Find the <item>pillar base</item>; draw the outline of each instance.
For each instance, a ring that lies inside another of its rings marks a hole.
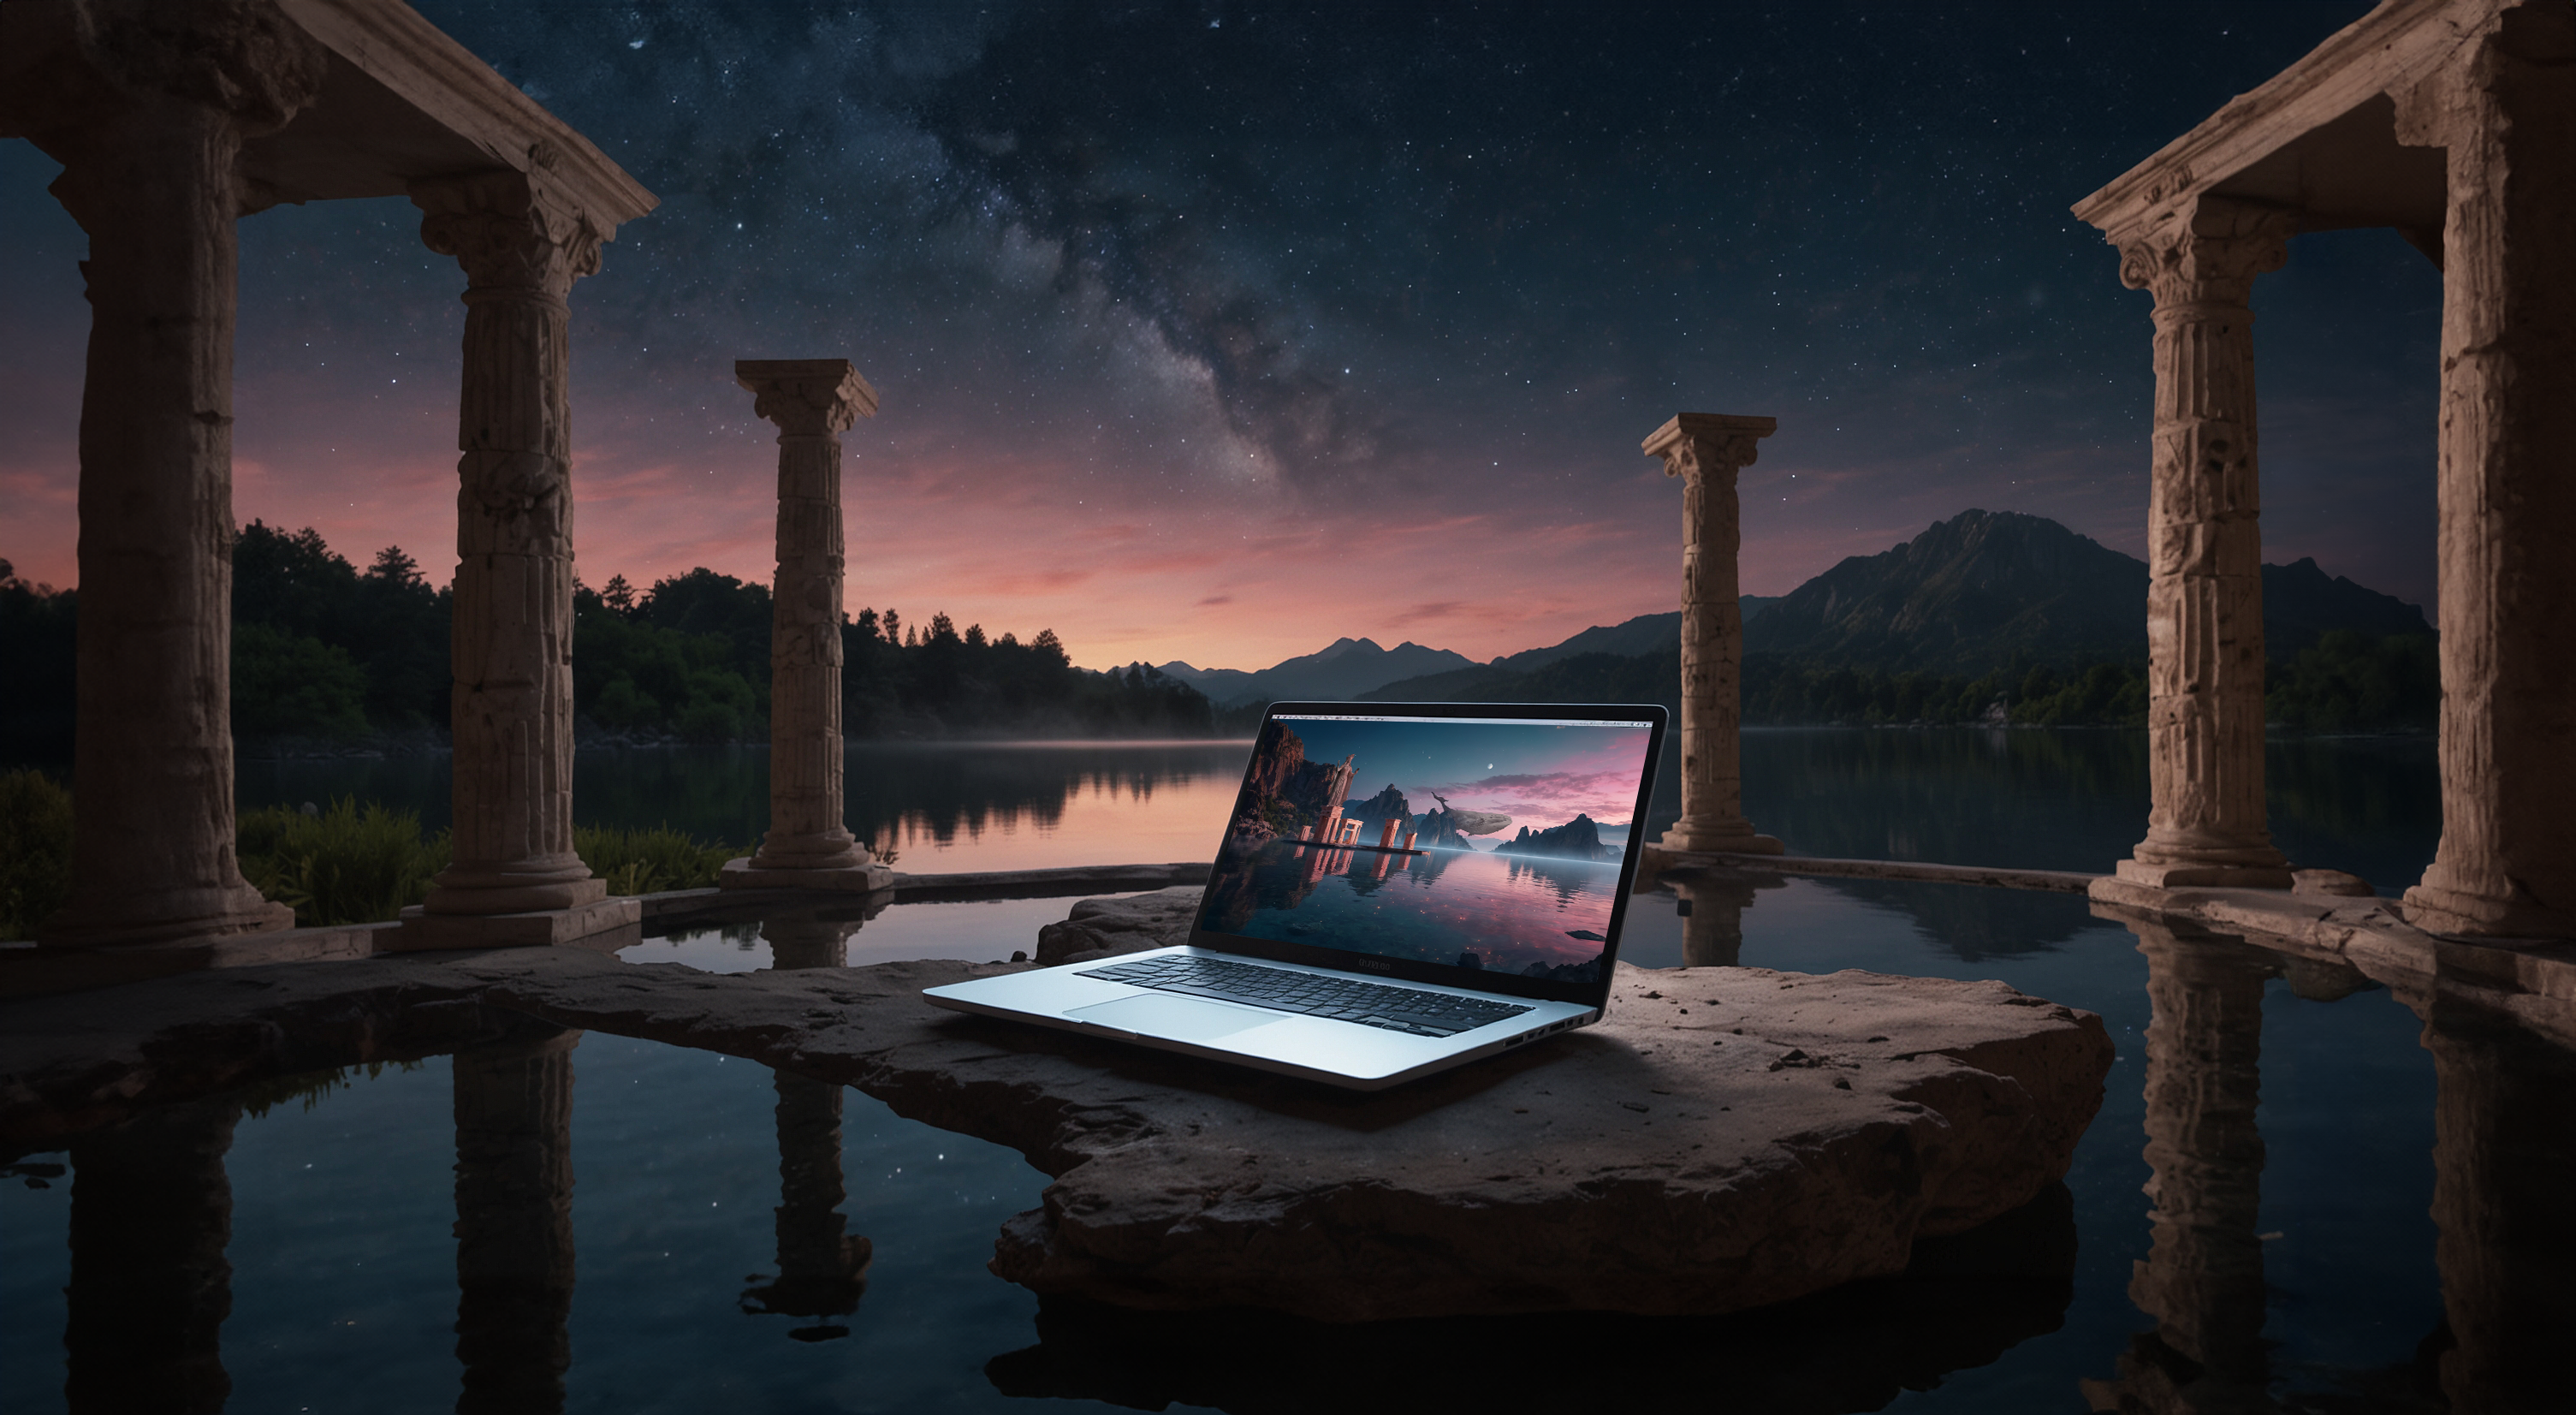
[[[2509,900],[2502,901],[2420,882],[2407,890],[2402,899],[2402,914],[2408,924],[2429,934],[2500,940],[2564,940],[2576,938],[2576,919],[2538,904]]]
[[[862,893],[872,893],[892,888],[894,872],[888,865],[873,860],[853,867],[818,869],[785,869],[758,867],[750,857],[727,861],[720,869],[717,885],[721,889],[799,889]]]
[[[634,897],[603,899],[573,908],[484,915],[430,914],[420,905],[402,910],[400,927],[377,936],[377,952],[395,952],[554,946],[576,946],[599,951],[614,951],[641,941],[641,902]]]
[[[471,884],[449,883],[444,875],[433,882],[423,908],[429,915],[464,918],[551,911],[579,910],[607,899],[607,882],[594,876],[523,883]]]
[[[1669,852],[1785,855],[1785,845],[1776,838],[1754,832],[1748,824],[1731,831],[1721,829],[1691,828],[1687,821],[1670,828],[1651,848]]]
[[[2200,888],[2290,889],[2295,885],[2294,872],[2286,865],[2235,865],[2200,862],[2150,862],[2133,858],[2116,862],[2115,878],[2158,889]]]
[[[73,902],[37,926],[39,947],[81,948],[207,942],[244,935],[282,931],[296,926],[292,906],[267,900],[246,885],[217,897],[214,890],[178,906],[146,914],[146,907],[157,901],[148,897],[124,899],[103,908]]]

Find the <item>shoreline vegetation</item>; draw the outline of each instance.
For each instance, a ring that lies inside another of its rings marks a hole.
[[[452,858],[449,831],[424,832],[418,814],[342,797],[326,805],[274,806],[244,811],[237,818],[237,851],[244,877],[266,898],[293,906],[298,927],[384,922],[424,899],[433,878]],[[23,940],[68,897],[72,824],[72,792],[37,770],[0,772],[0,940]],[[646,829],[575,827],[575,851],[615,896],[714,886],[723,862],[752,854],[753,846],[702,840],[666,826]],[[876,851],[878,859],[893,863],[892,846]]]

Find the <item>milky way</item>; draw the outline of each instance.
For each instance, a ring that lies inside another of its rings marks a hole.
[[[1680,496],[1636,444],[1676,409],[1772,415],[1781,425],[1745,478],[1745,589],[1770,594],[1973,505],[2046,514],[2133,553],[2144,540],[2148,297],[2119,287],[2114,254],[2066,208],[2368,9],[2366,3],[1686,6],[733,5],[422,4],[422,12],[586,135],[663,199],[575,290],[575,428],[582,574],[645,581],[699,564],[766,579],[772,435],[728,377],[734,358],[849,356],[883,394],[882,413],[849,436],[850,602],[1061,635],[1083,663],[1166,658],[1253,668],[1350,633],[1494,655],[1675,603]],[[276,209],[243,222],[236,513],[318,529],[354,558],[396,541],[438,566],[451,533],[459,272],[424,249],[400,200]],[[2330,570],[2429,604],[2437,272],[2389,232],[2309,235],[2257,290],[2268,559],[2315,555]],[[68,583],[85,240],[43,190],[55,164],[18,142],[0,145],[0,401],[4,555],[29,574]]]

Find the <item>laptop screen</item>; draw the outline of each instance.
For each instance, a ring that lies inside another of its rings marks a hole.
[[[1655,708],[1442,708],[1281,704],[1262,725],[1198,922],[1200,931],[1288,947],[1256,950],[1290,958],[1312,948],[1350,957],[1310,956],[1305,960],[1532,995],[1597,992],[1620,914],[1631,833],[1643,829],[1648,777],[1663,715]]]

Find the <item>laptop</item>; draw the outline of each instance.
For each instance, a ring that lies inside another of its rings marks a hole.
[[[1063,1029],[1362,1090],[1381,1089],[1597,1021],[1604,1013],[1626,905],[1645,842],[1645,815],[1667,718],[1661,706],[1327,703],[1290,701],[1267,709],[1187,945],[976,979],[924,991],[933,1006]]]

